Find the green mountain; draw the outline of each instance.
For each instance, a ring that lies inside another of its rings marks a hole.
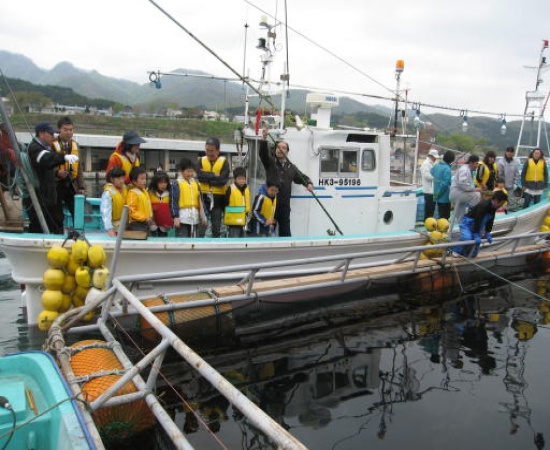
[[[187,73],[206,76],[202,78],[187,76],[162,76],[161,81],[162,88],[158,89],[151,83],[140,84],[125,80],[105,76],[96,71],[86,71],[75,67],[67,62],[60,63],[48,71],[40,68],[25,56],[0,50],[0,68],[5,77],[10,77],[13,90],[37,92],[50,99],[61,104],[105,107],[112,106],[115,102],[132,106],[134,110],[151,112],[156,106],[166,108],[168,104],[175,108],[201,108],[222,111],[229,111],[233,114],[242,114],[246,88],[242,83],[210,79],[207,73],[194,70],[178,69],[173,72],[183,74]],[[393,106],[367,105],[347,97],[339,97],[339,106],[333,109],[333,118],[335,122],[346,126],[385,128],[389,126]],[[487,145],[501,150],[506,146],[516,144],[521,121],[508,122],[506,135],[500,135],[501,122],[499,118],[477,117],[470,117],[467,135],[477,139],[486,139]],[[420,117],[423,121],[432,123],[434,131],[439,135],[462,134],[462,117],[442,114],[434,114]],[[287,100],[287,109],[302,115],[307,112],[305,106],[306,90],[292,89]],[[257,99],[252,97],[250,103],[250,112],[257,108]],[[0,81],[0,94],[7,95],[6,84]],[[278,106],[280,99],[274,98],[272,102]],[[411,119],[410,133],[414,132]],[[414,117],[412,110],[409,117]],[[268,106],[263,102],[262,107]]]

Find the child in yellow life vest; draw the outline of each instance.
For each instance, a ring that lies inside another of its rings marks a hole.
[[[228,228],[228,237],[233,238],[245,237],[245,230],[248,215],[251,209],[250,200],[250,194],[246,178],[246,170],[242,167],[236,167],[233,172],[233,182],[226,191],[226,205],[224,216],[224,223]]]
[[[172,228],[173,222],[170,207],[170,179],[167,173],[163,171],[157,171],[150,183],[148,192],[150,197],[153,211],[153,216],[155,224],[152,229],[152,235],[162,237],[167,237],[169,228]]]
[[[125,184],[126,175],[123,169],[115,166],[107,175],[107,183],[104,188],[104,191],[101,198],[100,209],[103,225],[109,236],[115,237],[117,234],[122,214],[123,208],[126,203],[128,189]]]
[[[497,191],[501,191],[503,192],[510,198],[508,193],[505,187],[505,180],[502,178],[497,178],[495,182],[495,188],[494,186],[493,192]],[[496,211],[499,212],[503,212],[507,214],[508,212],[507,208],[508,204],[508,201],[505,201],[501,207]]]
[[[195,174],[195,167],[191,160],[183,158],[178,165],[179,179],[172,183],[171,192],[171,213],[173,220],[175,231],[177,237],[197,237],[199,222],[205,227],[207,223],[198,182],[193,178]]]
[[[252,217],[248,227],[250,234],[258,236],[273,236],[275,231],[276,222],[275,218],[275,211],[277,203],[277,196],[279,189],[279,183],[277,182],[268,180],[265,186],[261,187],[258,194],[255,199],[252,209]]]
[[[131,169],[129,178],[133,186],[128,192],[127,199],[127,204],[129,207],[129,223],[126,229],[133,231],[145,231],[148,233],[154,224],[152,207],[150,198],[146,188],[147,184],[146,171],[143,167],[139,166]]]

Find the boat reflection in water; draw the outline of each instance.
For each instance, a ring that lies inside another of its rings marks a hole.
[[[296,310],[294,315],[283,314],[270,320],[280,325],[276,328],[266,326],[258,311],[237,316],[231,336],[208,344],[200,333],[186,340],[220,372],[310,449],[416,448],[461,449],[467,448],[542,449],[550,421],[547,381],[550,376],[550,365],[548,360],[550,303],[547,299],[550,292],[549,273],[531,278],[527,274],[509,275],[510,282],[470,282],[466,292],[454,297],[445,288],[436,295],[413,298],[403,289],[391,294],[381,294],[368,301],[350,300],[335,307],[320,303],[315,311]],[[164,367],[168,382],[158,387],[162,400],[184,430],[195,448],[218,448],[220,441],[228,448],[267,449],[276,448],[203,379],[182,362]]]

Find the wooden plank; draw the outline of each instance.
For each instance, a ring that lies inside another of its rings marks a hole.
[[[441,257],[416,261],[410,261],[350,270],[346,274],[346,280],[355,279],[390,276],[406,272],[414,273],[412,268],[420,269],[433,268],[437,270],[443,266],[443,261]],[[252,293],[263,293],[277,290],[283,288],[288,288],[315,285],[315,284],[339,281],[342,277],[341,271],[296,277],[261,281],[254,282]],[[213,291],[217,297],[224,297],[245,294],[247,287],[239,285],[217,287]],[[485,251],[473,260],[477,262],[488,261],[510,256],[510,250],[497,250],[491,252]],[[550,251],[548,245],[543,243],[519,247],[515,250],[519,253]],[[445,267],[450,268],[456,265],[470,264],[470,262],[461,257],[446,256]]]
[[[319,274],[270,280],[260,281],[255,282],[252,291],[258,293],[267,292],[279,289],[283,286],[288,288],[313,285],[321,283],[340,281],[342,277],[342,272],[332,272]],[[412,270],[415,262],[409,261],[406,262],[376,266],[360,269],[349,270],[346,275],[346,279],[353,279],[368,278],[373,276],[389,274]],[[234,285],[215,288],[213,291],[216,296],[223,297],[242,294],[246,292],[246,286]],[[427,260],[419,260],[417,264],[417,268],[433,267],[441,265],[437,261]]]

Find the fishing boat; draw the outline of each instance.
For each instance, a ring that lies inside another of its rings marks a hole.
[[[409,251],[430,243],[425,229],[416,227],[418,201],[416,184],[391,181],[391,135],[384,131],[335,129],[331,124],[331,109],[338,104],[338,97],[328,93],[309,93],[306,101],[311,114],[305,126],[298,118],[295,127],[286,127],[282,118],[285,114],[283,92],[280,114],[264,117],[263,122],[269,129],[269,136],[272,141],[282,139],[289,143],[291,162],[314,181],[314,192],[310,193],[303,186],[293,185],[291,203],[292,237],[227,239],[149,238],[143,241],[108,237],[106,233],[86,231],[84,225],[84,198],[77,199],[75,227],[79,231],[68,236],[25,233],[0,233],[0,249],[11,263],[13,280],[24,286],[23,305],[27,308],[28,323],[34,326],[42,309],[41,298],[43,287],[42,275],[47,268],[46,252],[55,245],[71,247],[78,236],[103,247],[111,268],[111,276],[127,276],[152,272],[157,274],[198,270],[200,274],[179,280],[180,286],[203,291],[216,286],[238,283],[249,272],[230,270],[237,264],[262,266],[261,278],[268,279],[323,274],[356,268],[367,265],[381,265],[418,257],[421,252]],[[521,211],[498,215],[492,232],[499,250],[531,244],[540,237],[529,233],[538,232],[548,211],[548,199]],[[246,168],[251,192],[255,192],[266,179],[258,154],[261,138],[258,134],[258,125],[243,130],[248,149],[242,163]],[[269,34],[261,44],[263,70],[272,60],[274,44]],[[156,284],[137,282],[133,288],[143,296],[159,291],[160,275]],[[318,295],[330,295],[335,293],[319,283]],[[323,259],[327,255],[341,258],[341,264],[335,268],[334,262]],[[348,286],[354,290],[369,283],[367,278]],[[499,237],[519,236],[519,239],[499,241]],[[266,80],[260,80],[261,89],[268,85]],[[393,252],[390,260],[385,251]],[[266,93],[253,89],[266,98]],[[269,271],[270,264],[277,266]]]
[[[90,450],[103,447],[97,447],[93,437],[68,386],[54,360],[49,354],[37,351],[28,351],[0,356],[0,444],[2,448],[47,450],[54,449],[73,449]]]

